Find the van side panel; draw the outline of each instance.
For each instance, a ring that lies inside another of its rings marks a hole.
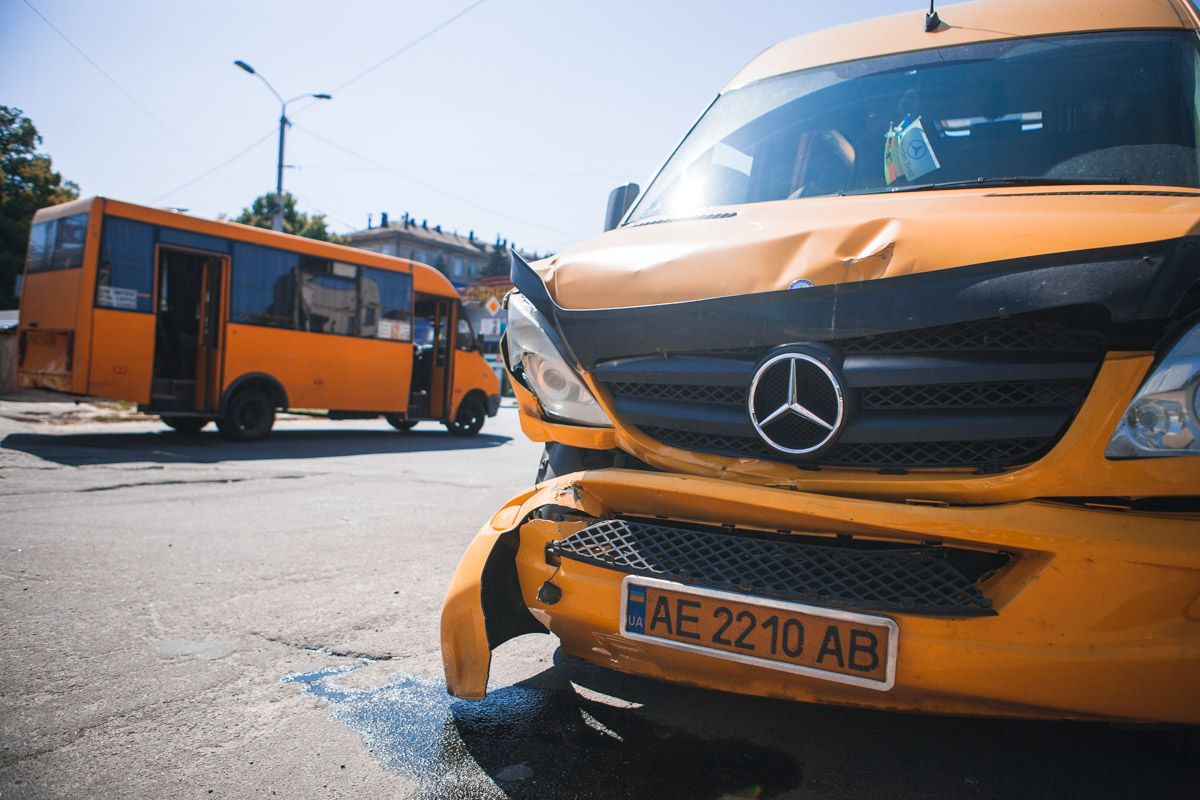
[[[225,344],[224,389],[246,373],[261,373],[273,376],[282,384],[292,408],[401,412],[407,411],[412,367],[412,347],[411,343],[331,335],[324,335],[243,324],[228,324]]]
[[[96,344],[91,353],[88,392],[92,395],[149,404],[155,340],[155,318],[152,314],[118,311],[99,308],[93,312],[93,334]]]

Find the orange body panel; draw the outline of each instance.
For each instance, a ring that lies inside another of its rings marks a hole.
[[[960,189],[904,194],[806,198],[706,209],[712,213],[737,210],[733,217],[618,228],[533,265],[546,282],[558,306],[573,309],[623,308],[783,290],[801,277],[821,286],[895,277],[1016,258],[1173,239],[1200,233],[1200,191],[1181,189],[1182,196],[1167,197],[1142,195],[1044,196],[1044,189]],[[1001,219],[1003,235],[996,235]]]
[[[1139,29],[1164,29],[1193,27],[1193,13],[1184,1],[1160,0],[1133,3],[1128,0],[1063,0],[1051,3],[1040,0],[983,0],[979,2],[937,6],[942,25],[931,34],[924,31],[924,10],[916,3],[913,11],[822,30],[777,44],[756,57],[727,84],[727,90],[771,76],[807,68],[882,55],[1011,38],[1091,31]]]
[[[448,418],[453,419],[456,415],[460,404],[470,390],[483,391],[487,395],[497,395],[501,392],[499,380],[491,366],[478,351],[456,349],[453,354],[452,376],[452,393]]]
[[[227,327],[225,351],[225,388],[248,373],[268,374],[280,381],[287,393],[292,408],[401,412],[407,409],[412,360],[412,345],[407,343],[315,334],[249,325],[231,324]]]
[[[88,379],[88,393],[98,396],[127,400],[142,404],[149,403],[155,344],[155,315],[97,308],[94,312],[93,325],[93,348]]]
[[[74,330],[78,321],[82,280],[82,269],[66,269],[27,275],[22,299],[21,320],[29,330],[62,331]]]

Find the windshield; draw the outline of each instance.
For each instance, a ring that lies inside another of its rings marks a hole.
[[[630,222],[653,217],[685,215],[712,207],[837,194],[881,192],[979,179],[1042,178],[1048,183],[1081,181],[1197,187],[1197,51],[1194,33],[1151,31],[1056,36],[985,43],[864,60],[777,76],[720,95],[668,161],[629,217]]]

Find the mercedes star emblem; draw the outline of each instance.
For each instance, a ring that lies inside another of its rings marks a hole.
[[[815,452],[829,443],[841,429],[844,413],[843,393],[840,382],[831,369],[815,356],[799,352],[787,352],[771,357],[758,368],[751,383],[748,398],[749,412],[753,426],[763,441],[778,451],[792,455],[802,455]]]

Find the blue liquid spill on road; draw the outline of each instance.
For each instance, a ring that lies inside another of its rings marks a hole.
[[[387,685],[366,689],[343,687],[338,679],[370,663],[364,663],[287,676],[282,682],[299,686],[307,693],[332,705],[331,718],[361,734],[369,751],[388,768],[419,782],[418,798],[452,800],[590,798],[654,798],[658,800],[697,800],[708,798],[769,798],[800,784],[803,775],[794,761],[784,754],[738,740],[710,740],[644,720],[631,710],[584,698],[568,687],[546,689],[515,686],[494,689],[484,701],[459,701],[446,694],[444,683],[395,672]]]

